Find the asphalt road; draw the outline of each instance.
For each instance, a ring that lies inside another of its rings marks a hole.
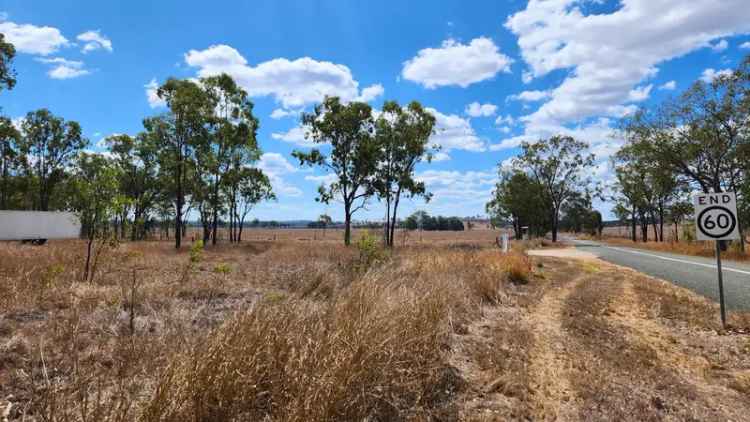
[[[598,256],[602,260],[634,269],[643,273],[672,282],[718,302],[719,298],[716,263],[715,259],[674,254],[624,247],[607,246],[597,242],[590,241],[568,240],[578,248]],[[750,310],[750,265],[724,260],[722,262],[725,298],[728,310]]]

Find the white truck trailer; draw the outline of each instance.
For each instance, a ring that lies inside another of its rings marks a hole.
[[[78,218],[74,213],[64,212],[22,211],[0,211],[0,240],[12,240],[29,241],[36,244],[42,244],[48,239],[62,239],[79,238],[81,233],[81,224]]]

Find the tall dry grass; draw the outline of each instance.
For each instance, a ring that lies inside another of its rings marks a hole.
[[[506,301],[505,289],[512,288],[509,273],[528,278],[530,266],[521,255],[500,256],[497,250],[446,245],[407,247],[366,269],[352,270],[359,261],[357,250],[330,245],[313,249],[302,242],[255,242],[233,247],[206,248],[201,261],[192,263],[186,250],[175,252],[165,243],[126,244],[104,256],[98,278],[88,283],[78,282],[78,254],[75,243],[54,243],[41,249],[3,245],[0,249],[0,285],[6,295],[0,305],[0,382],[0,410],[9,405],[9,420],[91,421],[169,420],[449,420],[456,417],[452,399],[463,384],[445,358],[451,347],[451,334],[480,316],[481,306]]]

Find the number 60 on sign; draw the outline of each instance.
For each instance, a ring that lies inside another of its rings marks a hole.
[[[694,195],[697,240],[731,240],[740,238],[739,227],[737,218],[736,201],[736,195],[732,192],[727,192],[723,193],[713,193],[707,194],[701,193]]]

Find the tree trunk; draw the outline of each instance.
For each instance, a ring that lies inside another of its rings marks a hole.
[[[83,281],[88,281],[90,269],[90,265],[92,249],[94,238],[90,233],[89,236],[87,247],[87,255],[86,259],[84,272]]]
[[[390,230],[390,245],[391,249],[394,245],[395,230],[397,221],[397,209],[399,204],[400,198],[400,187],[396,194],[393,210],[392,220]]]
[[[557,242],[557,235],[559,220],[559,208],[555,207],[553,218],[552,231],[552,241],[553,243]]]
[[[178,249],[181,247],[182,219],[183,198],[182,175],[182,163],[180,162],[177,167],[177,177],[178,181],[177,186],[177,193],[175,215],[175,248]]]
[[[344,241],[346,246],[349,246],[351,243],[351,215],[350,211],[351,207],[351,204],[345,202],[345,224]]]

